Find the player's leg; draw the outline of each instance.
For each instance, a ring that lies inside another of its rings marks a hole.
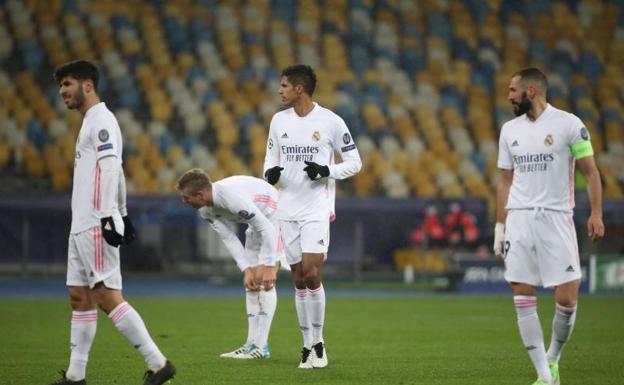
[[[546,211],[538,218],[542,228],[539,232],[538,254],[544,285],[556,287],[555,293],[556,307],[552,323],[552,331],[550,345],[547,352],[547,358],[550,366],[554,384],[559,384],[559,361],[562,349],[571,336],[576,317],[577,304],[581,273],[577,239],[572,215],[567,213]]]
[[[87,274],[77,246],[77,238],[80,238],[80,234],[70,234],[68,248],[67,284],[72,312],[70,335],[71,356],[68,369],[63,374],[63,378],[53,384],[85,384],[86,370],[90,351],[97,329],[97,310],[89,292]]]
[[[325,313],[325,305],[326,301],[324,288],[322,282],[322,269],[324,261],[326,257],[329,244],[329,220],[326,221],[312,221],[304,223],[301,228],[301,245],[303,253],[302,260],[302,271],[304,280],[307,290],[307,305],[313,334],[312,363],[313,367],[318,368],[326,367],[328,363],[323,332]]]
[[[513,293],[519,331],[523,343],[529,355],[538,376],[538,379],[550,384],[551,376],[546,356],[543,333],[537,310],[537,300],[535,286],[541,284],[539,267],[536,254],[533,250],[534,238],[531,230],[535,225],[532,211],[510,211],[507,218],[506,227],[504,256],[505,254],[505,278],[509,282]]]
[[[270,330],[277,304],[277,298],[275,285],[269,288],[261,288],[258,293],[260,309],[258,316],[258,332],[256,340],[258,348],[262,350],[263,358],[269,358],[270,354],[268,346],[268,342]],[[262,282],[262,268],[257,267],[255,270],[256,284],[259,286]]]
[[[559,366],[559,362],[561,355],[561,351],[571,336],[575,323],[577,306],[578,294],[580,282],[577,280],[557,286],[555,293],[556,305],[555,313],[552,324],[552,332],[550,344],[547,353],[547,358],[551,372],[553,385],[559,385],[560,381]]]
[[[279,224],[284,251],[285,258],[291,269],[291,276],[295,289],[295,305],[299,327],[302,333],[303,341],[303,347],[301,353],[301,358],[299,368],[312,369],[311,362],[309,359],[312,346],[312,329],[307,306],[307,290],[303,276],[302,263],[302,256],[300,238],[300,229],[299,222],[293,221],[280,221]]]
[[[328,365],[327,355],[323,335],[323,330],[325,315],[325,305],[326,301],[324,288],[322,284],[321,276],[324,254],[312,253],[304,253],[303,258],[302,267],[304,278],[306,284],[308,301],[307,306],[312,327],[312,364],[314,368],[322,368]]]
[[[143,357],[148,367],[145,384],[161,384],[173,377],[175,373],[175,368],[163,355],[152,339],[139,313],[122,297],[122,282],[119,261],[119,249],[111,246],[101,238],[96,238],[96,249],[99,253],[98,262],[92,266],[93,274],[89,274],[89,282],[91,289],[91,295],[94,301],[108,316],[115,326],[138,351]]]

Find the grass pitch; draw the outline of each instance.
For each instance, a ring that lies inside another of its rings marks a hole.
[[[536,378],[529,359],[520,341],[511,296],[413,296],[336,298],[328,291],[325,337],[330,365],[327,369],[297,370],[302,338],[297,326],[293,297],[280,296],[270,339],[271,359],[261,361],[237,361],[220,359],[218,354],[238,347],[246,338],[246,321],[243,297],[171,298],[128,298],[129,302],[140,312],[157,344],[178,367],[178,375],[172,384],[184,385],[229,384],[373,384],[482,385],[531,384]],[[0,383],[6,385],[44,385],[58,378],[56,372],[67,367],[69,356],[69,303],[62,299],[46,299],[6,300],[0,300],[0,326],[3,334],[0,340]],[[563,385],[620,385],[624,376],[624,296],[594,296],[581,298],[576,326],[572,339],[565,348],[560,366]],[[88,385],[141,384],[145,368],[142,358],[116,330],[104,314],[100,311],[97,334],[91,354],[87,375]],[[554,297],[542,295],[537,301],[545,334],[549,339]]]

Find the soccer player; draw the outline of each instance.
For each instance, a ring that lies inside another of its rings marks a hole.
[[[334,218],[335,180],[347,178],[356,174],[361,169],[361,159],[346,124],[338,115],[316,103],[311,99],[316,86],[316,75],[311,67],[304,65],[295,65],[282,70],[279,92],[283,105],[289,108],[275,114],[271,120],[264,167],[264,175],[267,181],[273,185],[280,181],[280,205],[278,211],[281,233],[287,261],[291,265],[292,277],[294,282],[296,311],[303,336],[303,348],[299,368],[325,368],[328,363],[323,336],[325,309],[325,294],[321,279],[322,266],[327,256],[329,241],[329,222]],[[338,152],[342,159],[342,163],[334,164],[334,152]]]
[[[276,212],[278,204],[278,191],[262,179],[246,176],[233,176],[212,183],[204,171],[196,168],[188,171],[179,178],[176,186],[183,202],[198,210],[200,216],[209,222],[212,228],[217,232],[244,275],[243,281],[246,291],[246,303],[248,322],[248,336],[245,344],[232,352],[220,354],[222,358],[248,359],[268,359],[270,355],[268,340],[271,325],[277,302],[275,286],[278,249],[280,243]],[[238,223],[248,224],[244,247],[236,234]]]
[[[68,108],[78,110],[84,117],[76,144],[72,198],[72,218],[68,250],[67,283],[72,311],[70,338],[71,352],[69,367],[61,379],[53,383],[59,385],[84,385],[89,354],[96,332],[97,320],[97,306],[104,311],[115,326],[142,355],[149,369],[145,374],[145,385],[161,385],[173,377],[176,371],[173,364],[165,358],[150,336],[142,319],[135,309],[125,301],[122,295],[122,281],[120,269],[119,246],[134,238],[134,229],[127,215],[125,183],[122,167],[122,138],[120,128],[114,115],[99,98],[97,91],[99,73],[97,67],[91,62],[80,60],[62,65],[55,70],[54,77],[60,88],[59,92]]]
[[[497,222],[495,228],[494,253],[505,262],[505,278],[510,284],[514,297],[520,335],[538,375],[535,385],[559,384],[559,362],[562,349],[570,337],[575,322],[581,273],[577,240],[573,219],[574,195],[574,165],[578,165],[586,178],[591,212],[587,225],[588,236],[595,242],[604,236],[604,227],[602,219],[601,186],[600,176],[595,163],[589,134],[579,117],[553,107],[546,101],[547,79],[539,69],[529,68],[515,73],[510,80],[508,98],[517,117],[503,125],[500,134],[498,164],[502,174],[497,188]],[[549,348],[546,350],[537,311],[536,286],[555,287],[556,312],[552,324],[552,336]]]

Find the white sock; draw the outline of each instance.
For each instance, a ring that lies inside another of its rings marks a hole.
[[[551,376],[545,351],[543,334],[539,319],[537,312],[537,300],[535,296],[514,296],[514,304],[516,309],[518,320],[518,324],[521,338],[533,364],[538,374],[538,379],[550,383],[551,381]]]
[[[571,335],[575,323],[577,307],[566,307],[562,306],[557,303],[552,325],[552,331],[551,342],[547,354],[548,363],[558,363],[561,355],[561,351]]]
[[[258,314],[260,311],[259,295],[259,291],[246,291],[246,308],[248,323],[248,334],[247,338],[246,345],[250,345],[255,342],[256,336],[258,332],[258,323],[259,319]]]
[[[307,289],[301,289],[295,288],[295,302],[297,315],[301,331],[303,336],[303,346],[311,350],[313,337],[312,332],[312,327],[309,315],[307,299]]]
[[[261,350],[266,344],[267,346],[272,321],[275,311],[277,303],[277,297],[275,288],[274,287],[267,291],[261,290],[259,292],[260,311],[258,314],[258,328],[256,342],[257,345]]]
[[[134,347],[138,349],[147,364],[148,368],[152,370],[157,370],[163,367],[167,361],[151,338],[141,317],[129,303],[123,302],[113,309],[108,316],[114,324],[117,329],[127,338]]]
[[[86,368],[89,356],[90,349],[96,334],[97,324],[97,310],[90,310],[86,311],[72,311],[70,340],[71,352],[69,367],[66,373],[66,378],[76,382],[84,379],[86,375]]]
[[[313,331],[313,344],[320,342],[324,342],[323,335],[323,328],[325,313],[325,292],[322,284],[316,289],[308,289],[308,308],[310,312],[310,318]]]

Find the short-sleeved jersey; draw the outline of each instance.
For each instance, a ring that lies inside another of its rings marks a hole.
[[[570,212],[574,206],[574,172],[575,160],[592,155],[589,133],[579,118],[572,114],[553,107],[549,103],[546,108],[536,120],[532,121],[524,114],[504,124],[501,130],[499,144],[498,167],[507,170],[513,169],[513,178],[506,209],[522,209],[539,207],[552,210]],[[578,152],[578,147],[586,149]]]
[[[300,117],[292,107],[276,113],[271,120],[264,167],[264,172],[277,165],[284,168],[279,179],[280,187],[280,199],[279,218],[283,220],[328,220],[334,213],[335,189],[335,179],[344,179],[357,173],[361,167],[361,159],[353,139],[343,119],[328,109],[315,103],[313,108],[306,116]],[[322,178],[312,181],[304,170],[306,166],[304,161],[309,161],[328,166],[330,171],[329,178]],[[342,159],[342,163],[334,164],[334,152],[338,152]]]
[[[208,221],[217,232],[240,267],[244,264],[242,260],[244,250],[233,229],[235,223],[247,224],[262,236],[262,243],[259,257],[262,264],[269,265],[274,265],[277,257],[275,253],[277,241],[277,233],[274,225],[270,220],[274,215],[278,207],[278,191],[264,180],[248,176],[233,176],[218,181],[212,184],[213,205],[209,207],[203,207],[198,210],[200,217]]]
[[[101,216],[99,212],[101,204],[100,173],[98,161],[104,157],[113,156],[121,163],[122,159],[122,138],[119,125],[113,113],[106,107],[105,103],[101,102],[93,106],[86,112],[77,140],[74,167],[72,198],[72,221],[70,233],[75,234],[100,225]],[[116,198],[113,208],[117,208]]]

